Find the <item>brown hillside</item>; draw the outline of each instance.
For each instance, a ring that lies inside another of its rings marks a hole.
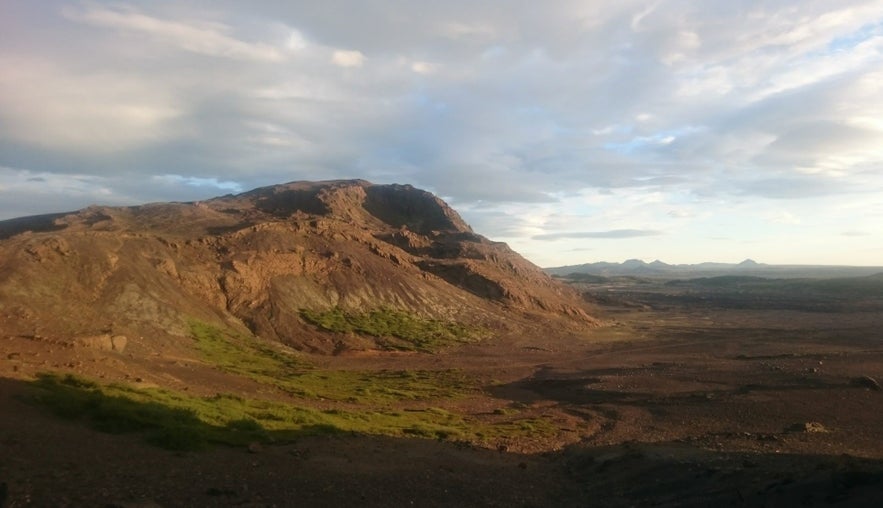
[[[563,321],[583,328],[597,323],[584,312],[579,295],[551,278],[502,243],[493,242],[473,232],[454,210],[432,194],[406,185],[378,185],[357,181],[295,182],[194,203],[167,203],[128,207],[91,207],[73,213],[0,221],[0,334],[129,351],[174,347],[195,319],[279,341],[302,350],[322,353],[376,347],[368,338],[322,332],[302,319],[302,310],[325,311],[337,307],[350,311],[391,308],[433,319],[443,319],[500,331],[537,318],[567,317]]]

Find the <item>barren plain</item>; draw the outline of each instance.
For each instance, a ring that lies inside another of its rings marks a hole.
[[[847,295],[827,309],[801,302],[807,295],[773,304],[763,294],[622,280],[612,284],[581,284],[607,324],[584,335],[548,333],[541,322],[517,337],[501,337],[433,354],[372,353],[324,357],[322,370],[359,372],[384,371],[457,372],[468,385],[461,394],[389,403],[413,414],[435,411],[468,416],[470,425],[502,428],[484,438],[474,434],[398,437],[334,431],[284,436],[248,446],[213,445],[196,451],[169,450],[146,443],[139,432],[102,433],[82,419],[63,419],[31,399],[41,390],[31,379],[36,372],[81,373],[87,364],[109,363],[102,375],[140,386],[162,377],[163,369],[182,368],[163,356],[140,361],[94,362],[86,354],[48,353],[35,341],[7,341],[4,350],[0,444],[3,448],[0,477],[6,484],[6,506],[650,506],[876,506],[883,500],[883,393],[870,383],[883,375],[883,300]],[[256,390],[246,378],[237,386],[211,368],[192,365],[189,382],[206,393]],[[333,402],[314,400],[314,407],[333,407]],[[506,427],[507,422],[533,429]]]

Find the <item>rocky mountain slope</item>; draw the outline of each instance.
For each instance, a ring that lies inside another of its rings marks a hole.
[[[377,348],[376,340],[353,333],[329,333],[303,319],[305,312],[323,313],[338,308],[347,313],[388,308],[430,320],[442,320],[502,332],[522,322],[542,318],[580,327],[595,326],[577,293],[557,282],[502,243],[493,242],[473,232],[454,210],[432,194],[406,185],[378,185],[357,181],[295,182],[193,203],[167,203],[128,207],[91,207],[72,213],[23,218],[0,222],[0,335],[113,350],[146,351],[175,347],[197,321],[280,342],[302,350],[320,353]]]

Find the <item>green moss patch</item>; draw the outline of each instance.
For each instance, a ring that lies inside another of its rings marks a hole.
[[[283,374],[291,374],[308,368],[308,363],[299,359],[291,352],[287,352],[251,337],[242,334],[224,330],[210,324],[198,321],[190,321],[190,331],[198,349],[206,360],[228,372],[259,377],[268,376],[273,377]]]
[[[292,396],[312,399],[338,401],[370,405],[387,405],[395,401],[443,399],[457,398],[476,390],[476,382],[457,370],[384,370],[374,371],[318,370],[292,354],[272,347],[253,338],[226,331],[205,323],[191,322],[191,334],[206,361],[224,371],[246,377],[262,384],[272,386]]]
[[[61,418],[85,421],[96,430],[112,433],[139,433],[151,444],[171,450],[197,450],[212,444],[243,445],[253,442],[286,442],[305,435],[336,433],[348,433],[470,441],[480,443],[501,439],[546,435],[556,430],[543,420],[524,420],[493,424],[433,407],[418,410],[372,409],[318,409],[224,394],[208,397],[199,397],[171,390],[155,388],[137,388],[123,384],[100,384],[86,378],[70,375],[43,374],[32,384],[36,391],[31,400],[50,409]]]
[[[388,349],[399,350],[408,350],[432,353],[444,348],[477,341],[487,337],[488,332],[480,328],[467,326],[456,322],[424,318],[408,312],[386,308],[382,308],[360,313],[347,312],[339,308],[322,312],[304,309],[300,311],[303,319],[323,330],[338,333],[355,333],[382,339],[378,342]]]
[[[480,381],[457,370],[327,370],[315,368],[301,356],[278,345],[204,323],[194,322],[191,326],[191,336],[206,363],[233,376],[242,376],[282,393],[256,398],[234,394],[222,394],[206,397],[168,389],[140,387],[117,383],[106,384],[74,375],[42,374],[34,383],[33,401],[49,408],[59,417],[86,422],[92,427],[103,432],[141,434],[151,444],[174,450],[196,450],[214,444],[241,445],[253,442],[283,442],[303,435],[346,432],[358,434],[457,440],[492,446],[500,440],[525,439],[551,435],[557,432],[553,424],[504,412],[484,417],[445,410],[452,400],[483,395]]]

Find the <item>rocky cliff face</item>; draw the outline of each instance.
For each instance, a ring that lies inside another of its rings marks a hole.
[[[579,295],[554,280],[506,246],[475,234],[456,212],[432,194],[406,185],[373,185],[365,181],[293,182],[195,203],[152,204],[128,208],[92,207],[77,212],[0,222],[0,334],[66,343],[77,342],[125,343],[131,348],[171,347],[187,334],[192,320],[215,323],[314,352],[333,352],[352,339],[319,331],[301,318],[304,310],[322,311],[337,307],[353,311],[390,307],[434,319],[445,319],[502,330],[514,319],[566,319],[578,326],[593,326],[596,321],[584,312]]]

